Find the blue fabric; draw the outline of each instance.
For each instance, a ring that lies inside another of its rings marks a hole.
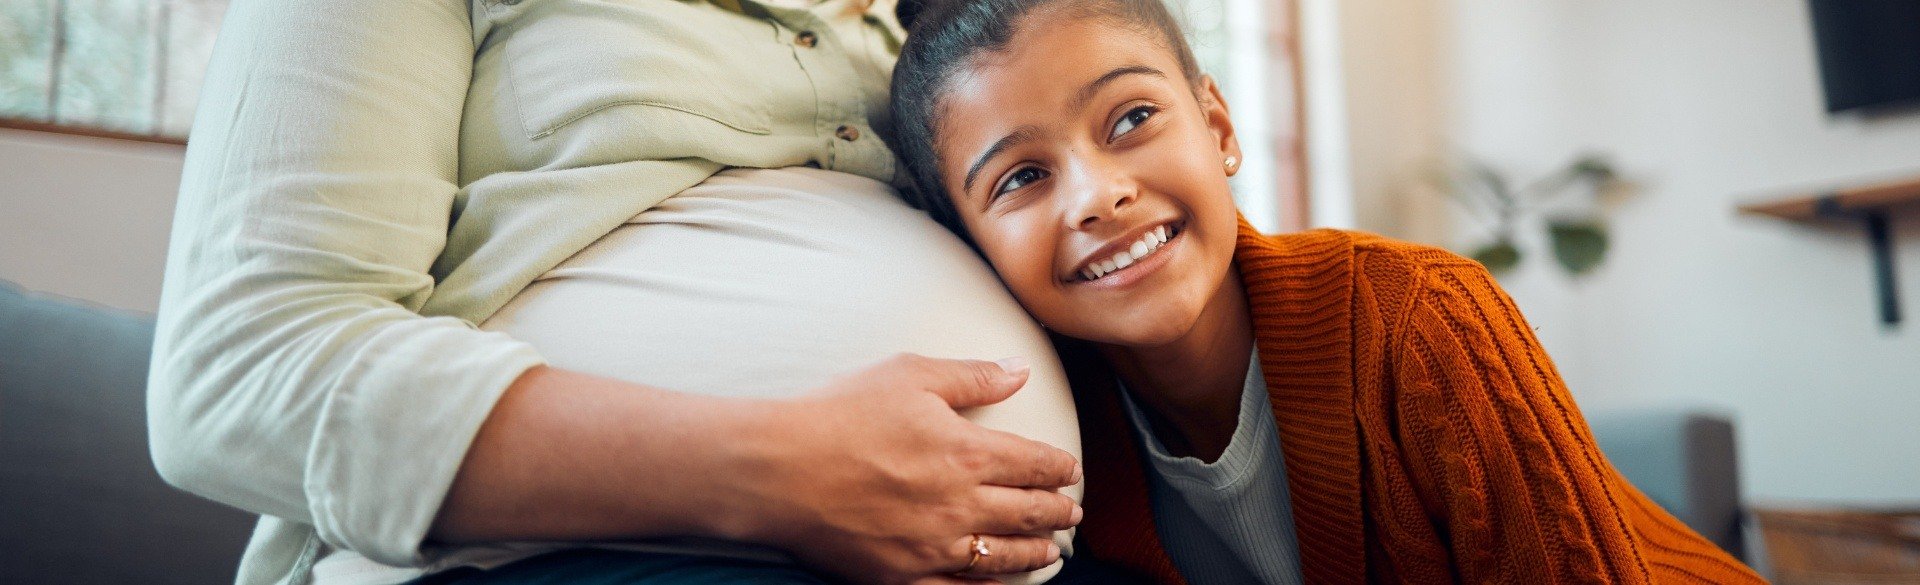
[[[1740,558],[1745,558],[1742,503],[1733,423],[1729,418],[1711,413],[1672,407],[1643,407],[1624,410],[1593,411],[1586,417],[1599,448],[1622,475],[1656,503],[1720,547]]]
[[[1598,446],[1617,470],[1637,488],[1667,511],[1683,519],[1691,515],[1687,493],[1686,428],[1689,411],[1600,411],[1586,417]]]
[[[246,543],[255,517],[173,489],[158,476],[149,454],[144,390],[153,335],[152,317],[56,296],[28,292],[0,279],[0,583],[133,583],[175,585],[232,582],[239,551]]]

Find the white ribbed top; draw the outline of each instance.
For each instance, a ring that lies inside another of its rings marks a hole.
[[[1178,570],[1192,584],[1236,584],[1297,585],[1303,582],[1280,440],[1268,400],[1269,395],[1256,350],[1249,361],[1235,433],[1219,459],[1209,463],[1195,457],[1174,457],[1155,435],[1145,414],[1129,392],[1122,392],[1130,420],[1147,453],[1150,494],[1156,526],[1162,544]]]

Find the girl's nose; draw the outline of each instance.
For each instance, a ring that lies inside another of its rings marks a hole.
[[[1077,196],[1071,198],[1071,206],[1066,215],[1070,229],[1084,231],[1092,228],[1104,220],[1111,220],[1125,207],[1131,204],[1138,198],[1139,192],[1138,184],[1125,173],[1099,163],[1082,164],[1071,188]]]

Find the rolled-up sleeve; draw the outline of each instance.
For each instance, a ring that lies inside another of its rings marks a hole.
[[[479,426],[505,388],[542,358],[530,347],[503,335],[479,331],[467,320],[418,314],[436,284],[428,272],[445,244],[457,192],[458,137],[475,48],[467,5],[459,0],[403,1],[236,0],[231,6],[210,66],[190,140],[172,237],[149,385],[152,456],[163,477],[183,489],[245,510],[313,525],[326,542],[396,566],[423,562],[418,549]]]

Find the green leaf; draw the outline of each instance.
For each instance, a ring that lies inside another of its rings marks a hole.
[[[1548,225],[1554,256],[1562,266],[1575,275],[1584,274],[1600,264],[1608,248],[1608,238],[1604,226],[1595,221],[1579,220],[1575,221],[1551,221]]]
[[[1569,169],[1576,174],[1598,183],[1602,183],[1614,180],[1618,175],[1611,161],[1603,155],[1589,153],[1577,158],[1571,165]]]
[[[1497,275],[1507,273],[1519,264],[1521,253],[1511,242],[1503,239],[1484,246],[1470,254],[1473,259],[1479,262],[1491,272]]]
[[[1489,166],[1477,161],[1470,161],[1470,171],[1473,175],[1496,201],[1502,210],[1510,209],[1515,203],[1513,193],[1505,178]]]

